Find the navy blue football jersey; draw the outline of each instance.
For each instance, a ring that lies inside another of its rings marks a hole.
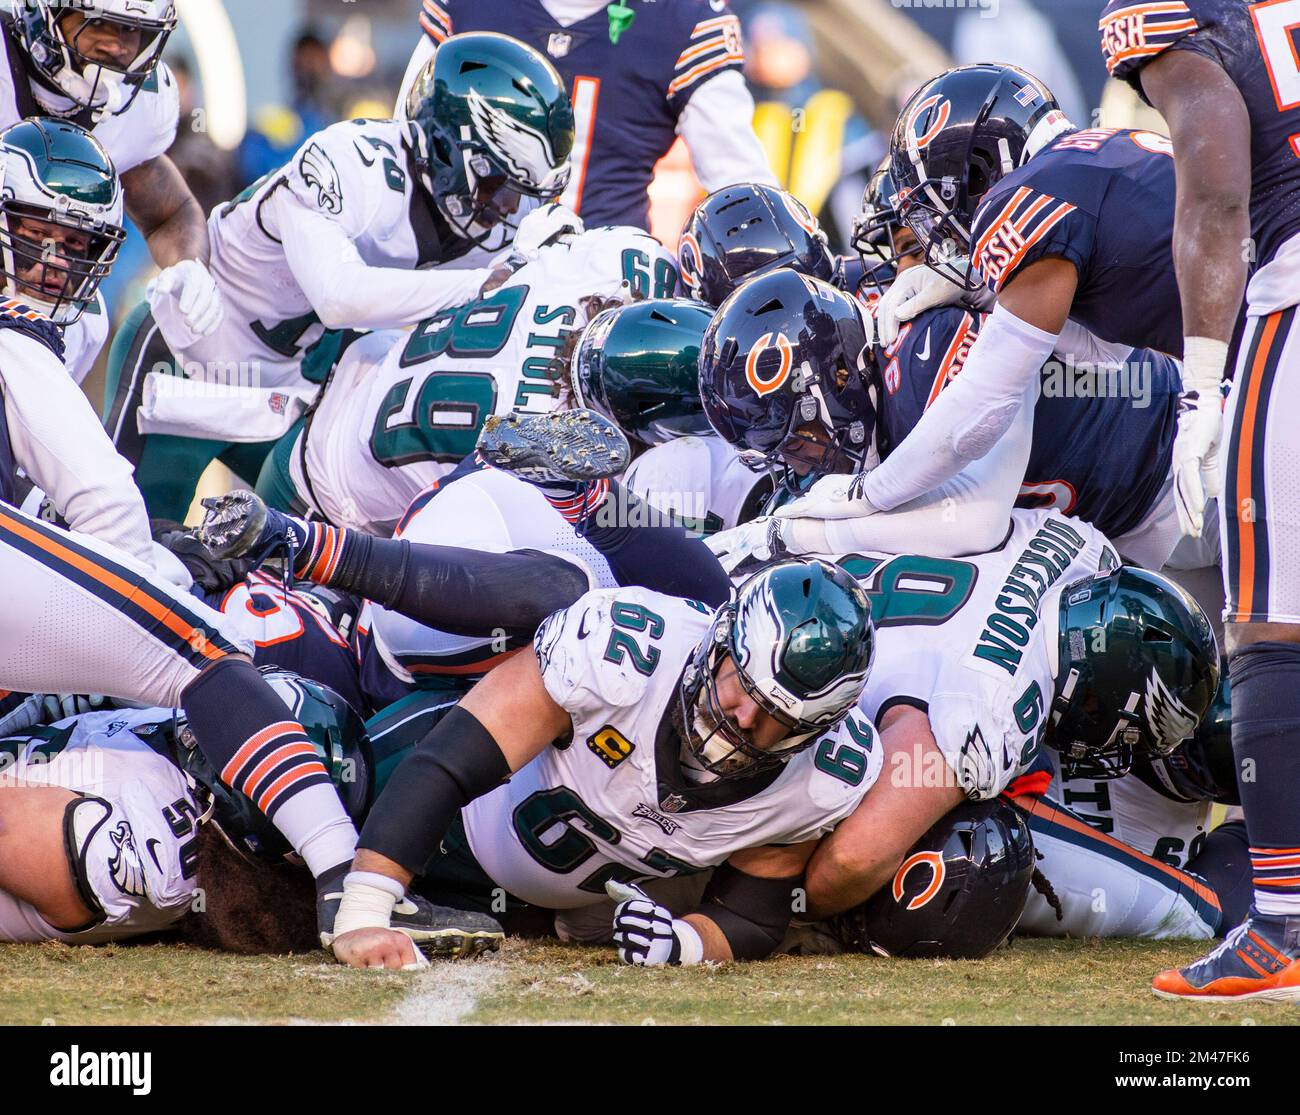
[[[1220,65],[1240,92],[1248,110],[1251,129],[1252,171],[1251,222],[1257,268],[1269,262],[1283,243],[1300,230],[1300,0],[1169,0],[1157,3],[1128,0],[1108,0],[1100,21],[1102,48],[1111,75],[1128,81],[1145,99],[1141,84],[1142,67],[1167,50],[1190,50]]]
[[[615,43],[611,42],[609,13],[604,8],[568,27],[562,27],[537,0],[425,0],[420,25],[436,45],[453,33],[493,30],[522,40],[546,55],[563,77],[573,102],[575,121],[573,177],[563,199],[591,226],[628,225],[648,229],[649,208],[648,189],[656,163],[674,143],[679,115],[701,82],[728,69],[740,70],[744,59],[740,23],[723,0],[631,0],[636,17]]]
[[[1089,521],[1112,539],[1130,531],[1146,517],[1162,491],[1170,471],[1180,379],[1176,361],[1150,350],[1133,352],[1126,364],[1111,374],[1052,360],[1043,367],[1043,391],[1035,408],[1031,451],[1017,506],[1025,508],[1053,508]],[[874,348],[883,383],[878,411],[878,433],[882,458],[900,443],[943,389],[961,370],[981,325],[979,317],[956,306],[927,311],[908,323],[890,349]]]
[[[1018,270],[1048,255],[1068,259],[1078,270],[1078,285],[1069,316],[1101,339],[1137,348],[1153,348],[1181,358],[1183,338],[1181,308],[1172,255],[1175,179],[1171,145],[1166,137],[1149,131],[1095,129],[1064,134],[990,189],[978,206],[972,234],[974,260],[991,288],[998,292]]]
[[[255,665],[280,667],[326,685],[344,697],[363,717],[377,707],[361,689],[356,648],[338,628],[339,614],[356,615],[358,603],[331,590],[302,585],[286,592],[280,579],[257,571],[225,593],[205,601],[236,621],[241,631],[253,636]]]

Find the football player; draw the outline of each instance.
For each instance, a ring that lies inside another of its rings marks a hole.
[[[1217,949],[1191,966],[1158,974],[1153,989],[1165,997],[1212,1000],[1300,999],[1300,873],[1296,869],[1300,827],[1297,793],[1300,759],[1294,727],[1300,700],[1300,616],[1294,595],[1300,582],[1288,572],[1298,539],[1286,492],[1296,481],[1292,425],[1280,416],[1297,389],[1290,383],[1300,366],[1291,332],[1297,306],[1295,256],[1300,228],[1300,175],[1291,138],[1300,128],[1292,31],[1300,16],[1300,4],[1189,0],[1156,6],[1109,0],[1099,21],[1109,72],[1126,80],[1167,119],[1174,145],[1177,186],[1177,273],[1189,403],[1179,473],[1195,509],[1226,480],[1220,511],[1227,602],[1225,613],[1233,702],[1232,737],[1236,762],[1252,767],[1253,778],[1240,785],[1254,873],[1254,904],[1249,918]],[[1220,387],[1244,288],[1247,316],[1224,420],[1220,417]],[[1223,421],[1229,431],[1221,461],[1218,449]]]
[[[223,314],[220,294],[207,266],[209,245],[203,210],[166,153],[174,142],[180,118],[177,82],[161,57],[176,22],[175,0],[80,0],[74,5],[51,0],[24,0],[0,21],[0,87],[0,127],[8,127],[27,117],[48,116],[63,118],[90,130],[106,149],[121,179],[126,211],[147,242],[153,259],[163,271],[153,286],[191,330],[202,336],[216,328]]]
[[[267,864],[295,862],[290,846],[244,793],[227,787],[199,750],[183,714],[171,709],[113,710],[83,714],[0,741],[0,860],[0,941],[61,940],[71,944],[116,940],[173,927],[204,891],[203,915],[221,920],[226,906],[222,892],[226,881],[203,860],[213,855],[203,830],[215,830],[241,858]],[[268,683],[304,727],[309,744],[328,766],[331,782],[352,819],[360,824],[373,797],[376,771],[362,722],[349,705],[328,688],[281,671],[266,674]],[[501,932],[482,916],[438,911],[414,898],[401,904],[422,911],[419,923],[398,912],[396,925],[410,924],[424,951],[458,953],[493,945]],[[211,931],[219,940],[227,931],[219,925]]]
[[[0,441],[0,498],[16,506],[20,500],[20,471],[42,490],[54,510],[72,529],[92,536],[151,566],[156,561],[146,513],[127,462],[115,453],[87,401],[63,366],[65,327],[72,326],[94,300],[123,239],[121,186],[110,160],[98,140],[76,125],[47,118],[20,122],[0,133],[4,194],[0,201],[0,343],[3,353]]]
[[[741,556],[749,546],[774,544],[794,552],[821,552],[849,546],[870,536],[876,549],[907,549],[943,556],[987,549],[999,544],[1011,506],[1054,506],[1092,522],[1111,537],[1125,560],[1160,569],[1180,539],[1172,489],[1171,464],[1179,386],[1177,362],[1155,351],[1132,352],[1120,365],[1109,364],[1083,330],[1070,325],[1056,344],[1069,354],[1049,360],[1042,368],[1042,392],[988,456],[971,463],[936,491],[889,513],[853,521],[802,518],[798,502],[776,509],[776,519],[753,522],[710,542],[717,551]],[[743,286],[720,310],[704,342],[701,363],[704,406],[716,429],[751,461],[785,472],[792,490],[828,471],[849,475],[893,455],[961,373],[982,327],[978,315],[955,306],[929,310],[906,325],[892,345],[871,344],[870,322],[850,297],[822,283],[788,273],[760,277]],[[856,365],[866,392],[852,389]]]
[[[1068,763],[1088,756],[1115,776],[1131,768],[1135,752],[1164,758],[1192,733],[1211,705],[1219,681],[1218,652],[1210,624],[1199,606],[1177,586],[1155,574],[1120,565],[1102,535],[1089,525],[1048,512],[1015,511],[1008,543],[992,553],[955,560],[886,555],[844,555],[837,560],[863,580],[878,618],[881,653],[860,706],[879,724],[892,777],[879,780],[864,802],[818,849],[808,873],[809,911],[819,917],[842,911],[866,899],[896,872],[917,837],[964,799],[1028,792],[1029,780],[1017,782],[1044,743]]]
[[[1131,772],[1117,779],[1084,759],[1060,765],[1043,797],[1020,795],[1016,803],[1027,812],[1041,871],[1050,886],[1031,898],[1016,931],[1044,936],[1166,938],[1223,936],[1245,917],[1251,901],[1251,876],[1247,837],[1240,819],[1212,825],[1213,804],[1236,805],[1240,800],[1226,719],[1225,678],[1216,701],[1195,735],[1164,758],[1136,754]]]
[[[310,422],[284,437],[265,467],[257,490],[271,505],[301,514],[306,511],[335,525],[387,536],[416,496],[451,473],[462,460],[472,454],[484,421],[492,414],[548,412],[572,404],[565,373],[568,354],[595,308],[627,298],[664,298],[673,294],[678,277],[674,258],[649,234],[628,227],[598,229],[556,240],[489,293],[426,318],[409,334],[376,333],[351,346],[340,360]]]
[[[135,310],[115,339],[110,361],[106,424],[120,450],[134,462],[152,515],[183,520],[200,472],[219,451],[239,474],[254,481],[268,449],[307,409],[347,336],[336,331],[398,328],[474,298],[493,273],[478,246],[491,237],[508,242],[525,258],[562,229],[581,228],[573,213],[555,204],[533,211],[515,228],[521,198],[552,199],[564,188],[573,133],[572,111],[562,81],[547,61],[523,44],[499,35],[464,35],[440,52],[410,92],[409,121],[342,121],[310,137],[284,166],[211,214],[212,268],[227,307],[223,326],[201,337],[158,295]],[[186,375],[163,373],[176,361]]]
[[[409,963],[410,942],[388,928],[391,904],[432,857],[457,818],[481,868],[510,894],[548,909],[587,905],[608,889],[622,897],[615,914],[615,939],[623,961],[647,965],[761,958],[778,946],[791,916],[791,894],[819,837],[853,809],[881,770],[874,728],[852,711],[871,666],[873,641],[869,608],[860,587],[842,570],[821,562],[785,562],[756,574],[720,609],[637,589],[597,590],[551,616],[535,635],[534,654],[520,654],[485,676],[402,763],[367,819],[365,842],[349,877],[333,943],[338,960],[357,966]],[[697,911],[680,918],[626,886],[636,880],[693,872],[718,867]]]
[[[904,300],[912,311],[965,297],[985,308],[990,297],[997,302],[971,349],[965,373],[941,396],[887,461],[849,493],[847,479],[825,479],[791,512],[822,518],[860,519],[924,495],[988,453],[1024,410],[1026,388],[1058,345],[1068,318],[1118,363],[1134,348],[1150,348],[1180,358],[1182,330],[1172,263],[1173,167],[1168,139],[1151,132],[1109,129],[1075,130],[1041,82],[1013,67],[980,64],[951,70],[921,88],[900,114],[891,146],[892,170],[900,192],[899,212],[923,245],[929,267],[914,269],[896,283],[878,307],[882,339],[892,345],[891,305]],[[1182,480],[1176,482],[1175,501],[1183,533],[1199,536],[1202,519]],[[1144,298],[1131,297],[1135,281],[1143,283]]]
[[[618,425],[633,446],[634,457],[622,481],[645,502],[704,537],[753,518],[772,496],[772,479],[746,466],[736,449],[715,434],[704,413],[699,391],[698,356],[712,313],[698,302],[677,299],[610,308],[595,318],[579,340],[571,364],[573,394],[580,405],[591,407]]]
[[[220,558],[248,556],[255,562],[286,553],[292,575],[365,600],[349,636],[360,672],[357,682],[369,707],[376,708],[405,696],[415,687],[447,679],[477,677],[527,644],[544,618],[591,588],[634,584],[719,605],[730,595],[730,582],[706,547],[677,524],[662,520],[617,485],[601,479],[587,487],[559,483],[549,490],[497,466],[519,467],[500,448],[520,438],[504,423],[484,430],[477,455],[413,502],[392,540],[284,516],[245,491],[210,501],[200,536]],[[574,455],[587,468],[599,462],[605,440],[599,430],[619,436],[617,429],[582,410],[521,420],[544,426],[537,436],[582,451]],[[280,646],[273,659],[314,677],[342,657],[303,617],[285,616],[294,647]],[[600,467],[605,475],[623,469],[625,455]],[[300,653],[321,658],[322,666],[301,664]],[[263,641],[285,643],[268,630]],[[297,645],[299,632],[311,637]]]
[[[740,21],[721,0],[658,0],[651,8],[604,0],[506,0],[490,5],[464,0],[426,0],[419,20],[423,33],[410,61],[398,112],[414,75],[454,32],[504,32],[547,54],[562,75],[572,96],[577,127],[572,159],[573,172],[561,200],[592,225],[612,224],[649,228],[649,187],[657,164],[681,135],[689,150],[694,170],[707,191],[739,181],[775,183],[766,155],[750,125],[756,108],[743,76],[744,51]]]

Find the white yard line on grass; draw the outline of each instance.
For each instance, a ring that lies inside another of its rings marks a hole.
[[[414,977],[412,992],[381,1022],[391,1025],[452,1025],[460,1023],[473,1012],[478,1002],[506,977],[505,965],[497,955],[475,960],[459,961],[434,961],[429,968]]]

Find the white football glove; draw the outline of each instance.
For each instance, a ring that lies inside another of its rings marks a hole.
[[[693,965],[703,961],[703,943],[697,931],[687,922],[674,918],[669,910],[655,902],[638,887],[610,880],[606,884],[606,892],[617,904],[613,920],[613,939],[622,963],[640,966]]]
[[[955,282],[926,265],[920,265],[903,271],[875,306],[876,328],[879,343],[886,347],[894,344],[903,324],[929,309],[960,303],[981,311],[991,308],[995,297],[985,289],[969,292]],[[954,267],[969,269],[969,261],[954,261]]]
[[[775,515],[778,519],[813,519],[828,520],[859,518],[880,512],[867,498],[864,491],[867,472],[851,475],[834,474],[821,477],[802,496],[776,510]]]
[[[728,575],[734,574],[738,568],[750,562],[759,563],[780,559],[789,552],[782,530],[784,523],[770,516],[762,516],[733,528],[719,532],[705,539],[706,546],[713,552]]]
[[[1202,338],[1187,338],[1184,343],[1183,392],[1180,398],[1177,430],[1172,455],[1175,503],[1183,535],[1200,538],[1204,525],[1204,511],[1207,501],[1221,494],[1218,457],[1223,425],[1222,375],[1226,360],[1226,343]]]
[[[542,205],[528,213],[521,219],[511,247],[513,254],[519,255],[530,261],[536,258],[541,248],[562,234],[581,234],[585,229],[583,221],[575,212],[560,203],[553,202]]]
[[[175,353],[184,352],[199,340],[214,332],[220,324],[224,315],[222,298],[213,276],[199,260],[187,259],[165,269],[147,285],[146,294],[154,319],[170,349]]]

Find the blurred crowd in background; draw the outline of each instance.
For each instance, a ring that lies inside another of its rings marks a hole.
[[[820,218],[837,250],[846,251],[850,227],[868,177],[885,152],[889,127],[899,107],[917,85],[947,64],[995,60],[1018,64],[1045,80],[1072,119],[1084,126],[1094,122],[1107,80],[1096,40],[1097,0],[729,0],[745,33],[746,73],[756,104],[754,126],[778,179]],[[179,78],[182,92],[181,127],[171,154],[206,211],[285,162],[309,134],[341,118],[389,116],[418,32],[418,0],[190,0],[181,3],[182,26],[171,41],[166,59]],[[702,194],[681,141],[661,162],[652,189],[652,231],[672,247],[686,216]],[[135,304],[152,265],[139,235],[131,235],[104,290],[109,305],[119,310]],[[233,36],[238,62],[222,56],[218,24],[224,19]]]

